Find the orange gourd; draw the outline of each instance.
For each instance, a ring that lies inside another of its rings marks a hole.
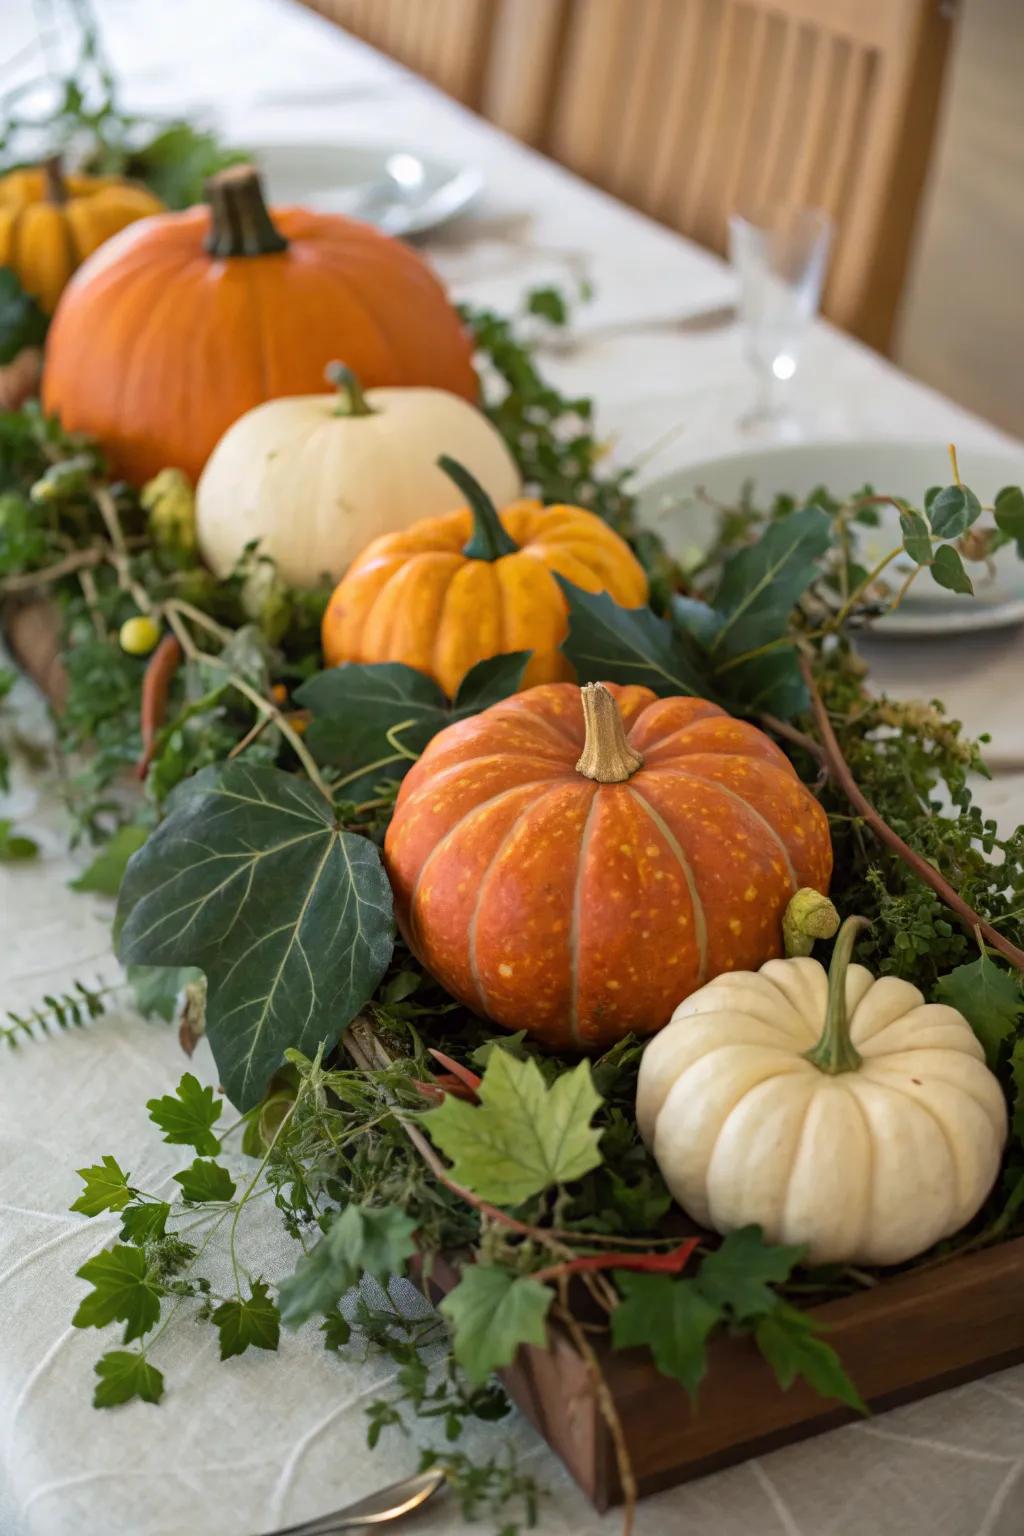
[[[647,577],[626,543],[597,516],[581,508],[520,499],[498,512],[473,477],[449,458],[438,461],[464,493],[471,506],[375,539],[356,560],[333,593],[323,620],[322,645],[327,664],[400,662],[431,675],[450,697],[473,665],[502,652],[532,650],[521,687],[575,676],[559,647],[567,632],[567,608],[555,572],[590,592],[605,590],[626,607],[640,606],[647,600]]]
[[[14,269],[24,290],[35,297],[45,312],[51,313],[73,272],[102,244],[135,221],[164,211],[162,202],[145,188],[114,178],[64,173],[59,155],[52,157],[39,167],[18,169],[0,178],[0,265]]]
[[[754,969],[782,951],[781,915],[800,886],[826,890],[833,865],[827,817],[785,756],[762,732],[698,697],[658,698],[646,688],[558,683],[518,694],[439,733],[404,779],[384,848],[401,929],[421,962],[456,998],[507,1029],[524,1029],[555,1049],[601,1050],[631,1031],[647,1036],[666,1024],[679,1001],[723,971]]]
[[[476,400],[471,341],[437,279],[413,250],[369,227],[342,216],[294,209],[267,211],[255,170],[240,165],[222,172],[209,183],[209,207],[164,215],[122,233],[81,268],[66,290],[49,333],[43,384],[44,407],[59,414],[64,427],[98,436],[117,472],[139,483],[169,464],[196,478],[223,432],[241,415],[267,399],[320,392],[326,364],[340,357],[367,385],[429,385]]]

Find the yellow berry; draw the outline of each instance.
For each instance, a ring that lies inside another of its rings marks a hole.
[[[152,617],[140,615],[127,620],[122,625],[119,632],[120,645],[126,653],[136,656],[143,656],[152,651],[160,637],[160,627]]]

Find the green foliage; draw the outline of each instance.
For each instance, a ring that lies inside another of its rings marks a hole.
[[[353,1204],[346,1207],[329,1225],[317,1244],[299,1261],[293,1274],[282,1283],[280,1291],[281,1318],[288,1327],[295,1327],[317,1313],[329,1314],[365,1272],[382,1282],[404,1272],[407,1261],[416,1250],[412,1235],[416,1224],[396,1207],[364,1208]]]
[[[143,1353],[137,1351],[113,1350],[103,1355],[95,1365],[95,1372],[99,1379],[93,1397],[94,1407],[107,1408],[126,1403],[136,1398],[148,1403],[159,1404],[164,1392],[164,1379],[161,1372],[148,1363]]]
[[[789,1305],[779,1304],[757,1320],[754,1332],[757,1344],[783,1390],[788,1389],[797,1377],[802,1378],[823,1397],[837,1399],[865,1416],[869,1410],[841,1365],[835,1351],[814,1333],[814,1322],[808,1315]]]
[[[521,1344],[533,1344],[543,1347],[546,1342],[546,1317],[554,1296],[550,1287],[529,1278],[517,1278],[504,1267],[478,1262],[465,1267],[459,1282],[442,1301],[440,1310],[452,1327],[454,1355],[470,1382],[481,1384],[495,1370],[511,1362]]]
[[[0,267],[0,366],[10,364],[24,348],[42,346],[48,327],[47,318],[36,302],[23,288],[15,272],[9,267]]]
[[[969,595],[973,594],[973,585],[964,568],[961,557],[952,544],[943,544],[936,550],[931,563],[931,574],[937,585],[954,592]]]
[[[296,692],[296,702],[312,711],[313,717],[305,738],[318,761],[343,770],[342,783],[352,795],[382,779],[401,779],[433,736],[450,724],[479,711],[517,691],[530,652],[510,652],[476,664],[465,677],[453,701],[449,701],[435,682],[423,673],[399,663],[347,664],[315,674]]]
[[[106,1011],[106,999],[114,989],[106,986],[91,988],[80,981],[74,981],[73,990],[57,995],[45,994],[40,1005],[26,1012],[19,1013],[8,1009],[6,1025],[0,1026],[0,1039],[13,1047],[35,1035],[51,1033],[55,1029],[65,1029],[84,1026],[87,1022],[102,1016]]]
[[[188,1168],[180,1171],[172,1177],[180,1185],[184,1200],[198,1204],[208,1202],[229,1202],[235,1193],[236,1186],[227,1169],[214,1161],[197,1157]]]
[[[11,820],[0,818],[0,862],[15,863],[33,861],[39,856],[39,846],[35,840],[25,835],[17,833]]]
[[[648,1347],[659,1370],[682,1383],[693,1398],[707,1369],[706,1340],[721,1319],[721,1308],[705,1297],[694,1280],[671,1280],[666,1276],[621,1271],[616,1274],[616,1283],[623,1299],[611,1315],[612,1342],[616,1348],[639,1346]]]
[[[590,1123],[602,1100],[595,1090],[588,1061],[558,1075],[548,1087],[534,1059],[521,1061],[499,1048],[490,1055],[478,1093],[480,1103],[475,1107],[449,1095],[440,1106],[426,1113],[422,1120],[435,1144],[452,1160],[454,1179],[484,1199],[513,1206],[558,1184],[577,1179],[600,1164],[599,1133]]]
[[[220,1342],[220,1358],[224,1360],[243,1353],[251,1347],[272,1351],[278,1350],[280,1319],[277,1307],[271,1298],[266,1284],[261,1280],[255,1280],[248,1297],[228,1299],[212,1312],[211,1319],[218,1330]]]
[[[129,867],[118,901],[119,957],[129,963],[198,966],[208,979],[206,1029],[226,1093],[243,1110],[257,1103],[287,1046],[310,1050],[338,1033],[368,1000],[388,965],[393,945],[392,897],[378,851],[367,838],[345,831],[317,790],[278,769],[234,764],[198,775]]]
[[[690,645],[649,608],[625,610],[606,593],[587,593],[564,578],[559,578],[568,606],[568,634],[561,648],[575,669],[580,682],[609,681],[647,686],[663,697],[681,694],[701,696],[710,691],[707,676],[698,669]]]
[[[767,1246],[759,1228],[750,1226],[729,1234],[718,1248],[704,1259],[700,1273],[700,1284],[703,1294],[720,1309],[728,1308],[737,1321],[743,1322],[772,1308],[776,1299],[769,1285],[784,1282],[802,1258],[805,1250],[801,1247]]]
[[[117,896],[129,858],[140,848],[147,838],[149,829],[133,823],[127,823],[116,830],[84,872],[70,883],[72,889],[79,891],[89,891],[112,897]]]
[[[971,490],[959,484],[954,484],[939,491],[931,500],[927,510],[932,530],[936,537],[946,539],[958,538],[979,518],[982,509],[978,498]]]
[[[150,1119],[162,1130],[164,1142],[172,1144],[193,1146],[200,1155],[216,1156],[220,1149],[220,1140],[212,1129],[222,1114],[223,1103],[215,1099],[212,1087],[201,1086],[193,1074],[187,1073],[181,1079],[175,1094],[149,1100],[147,1104]]]
[[[128,1343],[149,1331],[158,1320],[160,1311],[160,1292],[145,1252],[137,1247],[118,1244],[101,1252],[76,1271],[78,1277],[87,1280],[93,1288],[80,1304],[72,1320],[74,1326],[102,1328],[115,1321],[125,1322],[123,1341]]]
[[[1024,1017],[1024,999],[1018,974],[1012,975],[992,960],[985,952],[974,961],[961,966],[941,978],[934,989],[934,998],[957,1009],[965,1016],[984,1047],[988,1064],[993,1069],[997,1068],[1004,1043],[1014,1038]]]
[[[69,1209],[91,1217],[105,1210],[118,1211],[127,1205],[132,1196],[127,1175],[112,1156],[105,1154],[100,1164],[78,1170],[78,1174],[84,1180],[85,1189]]]

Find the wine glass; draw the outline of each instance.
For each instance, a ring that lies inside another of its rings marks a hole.
[[[733,214],[729,221],[729,256],[739,279],[739,313],[744,333],[745,352],[756,377],[756,396],[753,410],[739,423],[746,430],[784,426],[790,417],[785,389],[797,370],[801,343],[808,323],[818,308],[832,233],[831,220],[820,210],[776,203]]]

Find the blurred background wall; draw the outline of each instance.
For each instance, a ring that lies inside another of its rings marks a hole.
[[[1024,0],[960,0],[950,67],[932,169],[894,340],[893,352],[900,365],[1008,430],[1024,435]]]

